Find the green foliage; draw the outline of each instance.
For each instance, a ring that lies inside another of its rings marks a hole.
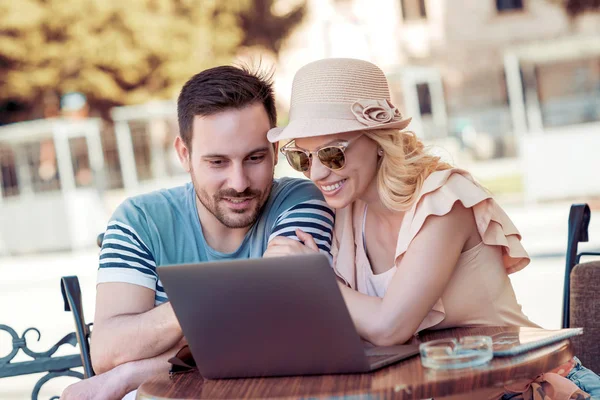
[[[260,45],[276,52],[282,40],[301,19],[303,9],[284,16],[275,16],[270,12],[272,1],[256,0],[0,0],[0,103],[10,99],[26,103],[38,102],[46,91],[51,90],[58,92],[77,91],[85,93],[93,104],[133,104],[159,98],[173,98],[188,77],[207,67],[230,62],[240,46]],[[265,34],[260,27],[247,25],[260,20],[269,30]]]

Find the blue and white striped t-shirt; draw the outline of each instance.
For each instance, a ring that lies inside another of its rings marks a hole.
[[[223,253],[215,250],[206,243],[198,216],[195,191],[191,183],[179,187],[157,191],[127,199],[117,208],[108,224],[102,244],[97,283],[121,282],[139,285],[154,290],[156,306],[168,300],[156,271],[156,266],[202,262],[219,260],[262,257],[270,239],[276,236],[285,236],[296,238],[294,229],[299,228],[311,234],[322,252],[330,253],[334,214],[312,182],[303,179],[283,178],[273,182],[271,193],[256,222],[247,233],[240,247],[232,253]]]

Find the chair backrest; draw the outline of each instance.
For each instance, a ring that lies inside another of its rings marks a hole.
[[[96,242],[98,247],[101,248],[105,233],[100,233],[97,237],[97,242]]]
[[[61,278],[61,291],[63,296],[65,311],[71,311],[73,315],[75,324],[75,332],[80,351],[81,360],[83,365],[85,379],[95,375],[92,366],[90,352],[90,345],[89,341],[90,337],[92,323],[88,324],[85,323],[81,298],[81,290],[77,276],[66,276]]]
[[[566,258],[562,324],[563,328],[574,327],[584,327],[584,335],[572,339],[575,354],[586,367],[596,371],[600,370],[600,331],[600,261],[596,261],[580,263],[581,256],[600,256],[600,252],[578,252],[578,243],[589,241],[588,229],[591,218],[590,207],[586,204],[573,204],[570,209],[568,235],[568,246]]]
[[[579,262],[578,249],[579,242],[586,242],[589,240],[588,235],[588,228],[591,216],[590,207],[586,204],[573,204],[570,209],[568,225],[568,237],[566,261],[563,296],[562,325],[563,329],[569,327],[569,313],[570,291],[570,284],[571,272],[575,266]]]
[[[570,308],[570,327],[584,327],[584,335],[573,339],[574,354],[579,358],[585,366],[593,371],[600,371],[600,260],[578,264],[573,269],[571,275]]]
[[[77,276],[65,276],[61,278],[61,290],[64,302],[65,311],[72,311],[75,324],[75,332],[80,349],[80,354],[84,371],[85,379],[95,375],[91,362],[90,343],[91,327],[93,323],[86,324],[84,316],[81,298],[81,291],[78,278]],[[97,235],[97,246],[101,248],[105,233],[104,232]]]

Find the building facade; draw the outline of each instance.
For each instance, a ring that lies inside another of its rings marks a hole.
[[[600,13],[590,13],[571,20],[560,6],[550,0],[366,0],[308,0],[308,17],[288,41],[280,56],[276,79],[278,97],[283,108],[287,107],[294,73],[303,65],[313,60],[328,57],[353,57],[371,61],[382,67],[390,79],[393,100],[403,112],[413,117],[412,130],[426,139],[457,137],[462,146],[471,147],[477,158],[512,156],[516,154],[514,135],[525,130],[590,122],[600,119]],[[508,89],[510,80],[521,86],[522,95]],[[510,64],[515,58],[516,70]]]

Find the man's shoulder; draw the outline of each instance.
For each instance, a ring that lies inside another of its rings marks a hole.
[[[313,182],[307,179],[286,177],[282,177],[274,180],[272,195],[274,197],[294,197],[303,198],[307,200],[313,199],[324,200],[323,195]]]
[[[190,183],[180,186],[166,189],[162,189],[129,197],[122,202],[113,215],[113,219],[124,219],[132,222],[136,220],[160,219],[167,218],[170,216],[182,214],[185,208],[189,207],[189,191],[194,189]]]
[[[168,207],[178,207],[187,202],[187,195],[189,192],[191,183],[171,188],[157,190],[129,197],[121,204],[131,208],[135,208],[143,210],[155,208]]]
[[[273,188],[271,192],[271,198],[267,206],[267,214],[277,217],[288,214],[291,210],[302,209],[308,213],[309,208],[313,212],[324,213],[333,215],[333,210],[327,205],[322,194],[312,181],[306,179],[290,178],[280,178],[274,181]]]

